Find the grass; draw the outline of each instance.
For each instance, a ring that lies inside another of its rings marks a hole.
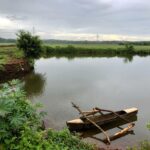
[[[54,48],[59,46],[60,47],[68,47],[66,46],[70,45],[76,48],[79,48],[92,49],[90,48],[95,49],[106,49],[104,50],[111,49],[115,50],[118,49],[122,49],[126,46],[123,45],[115,44],[43,44],[46,46],[50,46]],[[138,45],[140,46],[136,45],[134,47],[136,51],[142,50],[146,51],[145,50],[147,51],[148,49],[150,52],[150,46],[144,46]]]
[[[131,147],[133,148],[129,148],[126,150],[150,150],[150,141],[146,140],[141,142],[140,143],[138,146]]]
[[[72,45],[64,44],[54,44],[48,45],[50,44],[46,44],[44,45],[43,46],[43,55],[46,56],[58,56],[56,57],[65,56],[73,56],[71,57],[80,56],[89,56],[96,57],[94,56],[101,57],[103,56],[112,57],[116,56],[121,57],[125,57],[131,55],[129,56],[138,55],[142,56],[149,55],[150,55],[150,46],[136,46],[128,45],[110,44],[70,44]]]
[[[9,60],[23,58],[24,56],[23,52],[18,49],[14,46],[10,45],[7,45],[3,46],[5,45],[0,45],[0,65],[6,64]]]
[[[81,56],[95,56],[102,57],[107,55],[107,57],[120,56],[124,57],[125,56],[130,54],[135,55],[133,54],[142,55],[149,55],[150,53],[150,46],[141,46],[135,45],[133,51],[127,50],[124,45],[114,44],[95,44],[97,43],[91,44],[68,44],[62,44],[57,43],[59,44],[43,44],[43,53],[42,55],[50,57],[53,56],[67,56],[69,55],[70,57]],[[24,56],[23,52],[16,47],[15,44],[11,43],[0,43],[0,66],[7,63],[9,60],[19,58],[23,58]]]

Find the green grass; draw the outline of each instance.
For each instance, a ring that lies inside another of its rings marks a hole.
[[[122,45],[112,44],[43,44],[45,45],[54,47],[58,46],[63,47],[68,47],[66,46],[71,45],[78,48],[92,48],[96,49],[105,48],[103,49],[113,48],[114,49],[124,47]]]
[[[12,46],[10,45],[15,46],[15,43],[0,43],[0,46],[9,46],[7,45]]]
[[[65,55],[78,56],[103,56],[108,55],[106,56],[126,55],[131,54],[131,51],[129,51],[125,50],[125,46],[124,45],[114,44],[61,44],[63,43],[59,44],[43,44],[43,53],[44,55],[53,56],[61,56]],[[6,64],[9,60],[19,58],[25,57],[24,56],[23,52],[16,47],[13,43],[0,43],[0,65]],[[142,46],[134,45],[134,51],[132,51],[132,55],[136,54],[141,55],[149,55],[150,53],[150,46]]]
[[[140,143],[138,146],[131,147],[126,150],[150,150],[150,141],[146,140],[141,142]]]
[[[2,65],[6,63],[10,60],[15,59],[23,58],[24,56],[23,52],[18,49],[14,46],[10,45],[11,46],[7,45],[3,46],[5,45],[1,46],[0,44],[0,65]]]
[[[68,47],[66,46],[70,45],[76,48],[79,48],[92,49],[90,48],[95,49],[107,49],[105,50],[109,49],[113,49],[114,50],[118,49],[122,49],[126,46],[122,45],[114,44],[43,44],[46,46],[50,46],[54,48],[59,46],[60,47]],[[134,46],[135,50],[139,51],[137,50],[145,50],[143,51],[147,50],[150,50],[150,46],[144,46],[138,45],[140,46],[136,45]]]
[[[46,56],[50,57],[51,56],[55,56],[59,57],[64,56],[69,56],[73,57],[78,56],[85,56],[100,57],[104,56],[109,57],[113,57],[115,56],[122,57],[137,55],[141,56],[150,55],[150,46],[136,46],[128,45],[110,44],[69,44],[71,45],[65,44],[44,44],[43,47],[43,55]]]

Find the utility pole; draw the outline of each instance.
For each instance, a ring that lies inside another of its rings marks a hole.
[[[99,36],[98,32],[96,36],[97,42],[99,41]]]
[[[35,27],[33,25],[32,32],[33,36],[35,33]]]

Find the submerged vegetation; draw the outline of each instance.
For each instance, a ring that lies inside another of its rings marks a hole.
[[[6,83],[2,85],[0,92],[0,145],[0,149],[5,150],[40,150],[55,150],[53,149],[62,150],[69,150],[71,149],[76,150],[80,149],[85,150],[90,150],[94,149],[94,147],[83,142],[77,137],[72,135],[67,129],[60,131],[53,131],[52,129],[44,130],[43,126],[42,125],[42,118],[45,113],[43,112],[37,113],[37,109],[40,105],[38,104],[34,105],[26,98],[26,94],[22,89],[22,83],[17,80],[13,80],[12,82]]]

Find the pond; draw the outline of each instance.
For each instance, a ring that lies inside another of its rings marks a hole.
[[[124,58],[114,57],[110,58],[104,57],[80,57],[69,59],[64,57],[58,58],[54,57],[45,59],[43,58],[35,61],[35,71],[25,76],[23,79],[25,83],[24,87],[27,92],[29,98],[34,102],[39,102],[43,104],[43,110],[47,112],[48,125],[52,128],[57,129],[57,130],[66,127],[66,121],[74,118],[78,117],[78,112],[72,107],[71,102],[73,102],[81,107],[82,109],[87,110],[96,106],[103,108],[114,110],[120,110],[126,108],[132,107],[136,107],[139,109],[138,116],[134,130],[134,134],[130,134],[112,142],[111,147],[124,148],[128,146],[137,144],[139,141],[150,138],[150,131],[146,128],[146,124],[150,121],[150,57],[144,57],[134,56],[131,62]],[[93,143],[99,144],[105,147],[102,143],[98,141],[91,138],[84,139]],[[120,129],[115,129],[107,132],[111,134],[119,130]],[[93,135],[98,138],[103,136],[102,134]]]

